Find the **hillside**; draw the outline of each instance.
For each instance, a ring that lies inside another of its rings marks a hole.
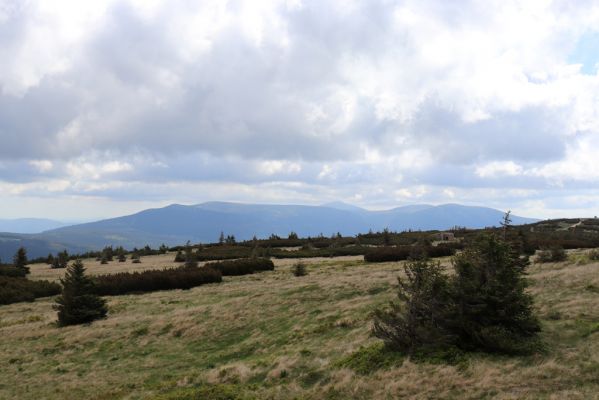
[[[188,206],[174,204],[160,209],[150,209],[131,215],[51,230],[37,235],[23,236],[24,239],[35,240],[46,243],[45,247],[39,245],[29,250],[33,257],[48,255],[47,249],[63,246],[70,250],[81,249],[96,250],[108,245],[121,245],[127,248],[142,247],[147,244],[156,247],[163,243],[170,245],[180,245],[189,240],[195,243],[216,242],[221,231],[240,240],[247,240],[255,236],[263,238],[276,234],[285,238],[292,230],[302,237],[323,235],[329,236],[337,232],[349,236],[370,231],[381,231],[386,228],[396,231],[415,230],[447,229],[457,225],[472,228],[480,228],[488,226],[497,226],[503,215],[502,211],[489,208],[449,204],[437,206],[423,205],[406,206],[384,211],[369,211],[342,203],[333,203],[323,206],[277,205],[265,205],[216,202]],[[19,241],[0,241],[0,257],[10,257],[20,245]],[[513,216],[513,224],[522,224],[537,221],[532,219]]]
[[[594,399],[599,391],[599,310],[596,306],[599,283],[599,263],[590,262],[583,251],[572,251],[568,262],[532,265],[530,269],[531,290],[543,327],[542,337],[547,351],[536,356],[516,358],[474,354],[454,365],[415,362],[383,355],[377,351],[378,341],[369,335],[372,309],[393,299],[400,263],[367,264],[357,258],[307,260],[309,275],[297,279],[291,273],[292,260],[275,260],[276,271],[241,277],[226,277],[225,282],[191,289],[109,297],[109,318],[91,324],[58,329],[53,323],[56,318],[51,298],[0,307],[0,374],[4,377],[0,386],[0,398],[46,399],[192,399],[368,399],[401,398],[434,399]],[[164,256],[143,257],[143,265],[149,268],[162,266]],[[44,278],[48,265],[32,266],[34,276]],[[116,268],[118,264],[103,267]]]

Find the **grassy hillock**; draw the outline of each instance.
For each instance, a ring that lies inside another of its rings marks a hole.
[[[201,286],[187,290],[176,290],[108,297],[108,318],[86,325],[57,328],[51,298],[0,307],[0,398],[37,399],[111,399],[116,398],[139,399],[374,399],[379,398],[478,399],[482,398],[577,399],[596,399],[599,388],[599,263],[591,261],[584,251],[569,252],[567,262],[534,263],[529,270],[530,287],[543,328],[544,352],[529,357],[510,357],[476,354],[459,359],[454,363],[418,362],[383,352],[379,340],[370,336],[371,312],[395,297],[394,287],[402,262],[365,263],[360,256],[329,259],[303,259],[309,273],[300,279],[293,276],[292,269],[297,260],[275,260],[276,270],[245,276],[223,277],[224,284]],[[88,269],[92,275],[111,269],[158,268],[168,256],[149,256],[139,265],[93,265]],[[45,278],[54,272],[32,265],[32,277]]]

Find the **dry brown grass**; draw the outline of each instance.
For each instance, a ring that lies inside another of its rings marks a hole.
[[[512,358],[474,354],[458,365],[404,362],[391,368],[373,369],[370,374],[363,375],[340,365],[339,361],[361,348],[378,342],[369,335],[371,311],[394,297],[394,286],[402,263],[364,264],[358,256],[334,259],[304,259],[310,274],[299,279],[292,275],[290,267],[299,260],[276,260],[277,270],[248,276],[226,278],[224,283],[203,286],[186,291],[166,291],[140,295],[109,297],[110,317],[87,326],[56,328],[51,299],[0,307],[0,398],[37,399],[41,398],[78,399],[146,398],[178,390],[192,390],[197,384],[223,386],[241,396],[277,399],[313,398],[346,399],[382,399],[403,398],[426,399],[588,399],[599,398],[599,292],[599,263],[573,264],[562,263],[531,265],[530,276],[539,314],[543,321],[546,352],[532,357]],[[91,274],[121,269],[171,266],[174,255],[142,258],[142,264],[87,265]],[[56,279],[63,272],[34,267],[32,274],[37,278]]]

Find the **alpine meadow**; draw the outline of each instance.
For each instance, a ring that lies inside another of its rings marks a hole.
[[[593,1],[287,0],[159,0],[41,1],[0,0],[0,253],[0,399],[122,400],[494,399],[599,400],[599,169],[595,160],[599,145],[599,4]]]

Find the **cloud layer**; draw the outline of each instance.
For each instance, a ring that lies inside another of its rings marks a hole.
[[[539,217],[595,214],[599,209],[593,202],[599,187],[599,168],[594,161],[599,144],[599,80],[596,46],[599,36],[599,7],[592,2],[506,1],[370,1],[107,1],[101,2],[0,0],[0,200],[6,205],[0,217],[31,215],[94,217],[129,212],[142,206],[211,200],[312,203],[341,199],[368,207],[382,207],[416,202],[484,204]],[[74,210],[70,205],[79,202],[98,205]]]

